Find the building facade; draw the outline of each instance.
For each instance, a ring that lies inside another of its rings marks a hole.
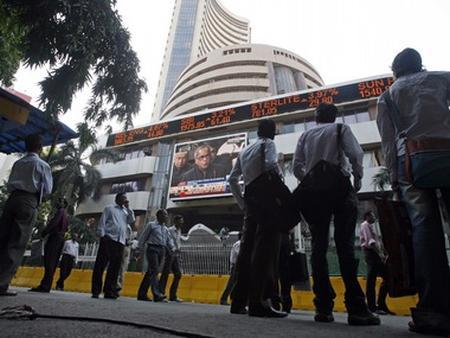
[[[217,0],[176,0],[173,13],[157,90],[153,115],[153,119],[157,120],[173,90],[179,76],[186,66],[199,58],[215,49],[230,45],[250,43],[250,29],[248,20],[239,17],[229,11]]]
[[[214,195],[198,198],[183,198],[184,191],[177,195],[172,190],[175,151],[187,153],[186,160],[193,162],[194,150],[206,140],[212,140],[211,144],[219,138],[227,137],[231,139],[235,134],[245,134],[250,143],[256,138],[256,129],[259,120],[270,117],[276,121],[279,132],[275,139],[287,185],[293,190],[298,183],[292,173],[292,159],[298,139],[303,131],[315,127],[314,110],[321,102],[337,104],[339,111],[338,122],[349,124],[364,151],[364,170],[363,187],[359,194],[361,200],[370,199],[376,191],[372,181],[373,177],[384,163],[381,153],[381,140],[376,124],[376,100],[392,83],[390,76],[379,76],[371,78],[352,81],[341,84],[307,89],[297,92],[269,97],[176,117],[126,132],[110,135],[104,146],[121,154],[123,160],[116,163],[96,163],[103,176],[102,183],[103,196],[99,201],[89,200],[78,207],[77,214],[83,218],[98,218],[106,204],[113,203],[115,193],[119,191],[127,191],[131,206],[135,211],[138,219],[137,224],[139,228],[161,207],[167,208],[171,214],[178,213],[184,215],[187,230],[194,225],[200,223],[217,231],[225,226],[232,230],[240,230],[242,223],[242,212],[230,195]],[[212,146],[215,150],[214,157],[218,158],[225,147]],[[200,182],[195,188],[204,188]]]
[[[182,71],[161,115],[161,120],[200,111],[229,105],[235,103],[249,101],[260,98],[323,86],[323,81],[320,75],[308,61],[292,52],[276,47],[259,44],[240,44],[216,49],[190,64]]]

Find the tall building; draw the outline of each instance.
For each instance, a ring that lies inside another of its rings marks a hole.
[[[278,47],[260,44],[240,44],[217,49],[200,58],[189,65],[182,71],[160,117],[165,119],[223,106],[257,99],[278,94],[283,94],[321,86],[325,84],[317,71],[308,61],[292,52]]]
[[[230,45],[250,43],[250,32],[249,21],[235,15],[229,11],[217,0],[175,0],[175,4],[159,81],[155,101],[152,119],[157,120],[165,106],[180,75],[187,65],[215,49]]]

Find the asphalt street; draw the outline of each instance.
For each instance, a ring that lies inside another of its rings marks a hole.
[[[46,318],[38,318],[34,320],[16,320],[0,319],[0,337],[167,337],[175,337],[176,334],[156,329],[161,328],[212,337],[347,337],[426,337],[422,335],[418,335],[407,330],[408,317],[394,316],[382,316],[382,326],[368,327],[353,327],[346,325],[346,313],[335,313],[335,323],[314,323],[312,312],[295,311],[286,319],[255,318],[244,315],[230,315],[228,306],[187,303],[159,303],[138,301],[132,298],[122,297],[116,300],[102,299],[92,299],[89,294],[54,291],[48,294],[27,292],[25,288],[12,288],[18,291],[17,297],[0,297],[0,310],[7,306],[30,305],[38,314],[111,319],[121,321],[126,321],[150,325],[158,328],[139,328],[127,325]]]

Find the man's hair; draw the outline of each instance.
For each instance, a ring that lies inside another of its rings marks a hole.
[[[365,220],[367,220],[369,216],[373,216],[373,214],[374,216],[373,211],[368,211],[364,213],[363,218]]]
[[[183,217],[183,216],[179,214],[173,216],[173,221],[178,221],[184,218]]]
[[[156,217],[158,221],[162,216],[163,216],[166,211],[165,209],[160,209],[156,212]]]
[[[211,148],[208,144],[204,144],[199,146],[195,149],[194,154],[194,158],[198,158],[197,157],[201,149],[208,149],[208,152],[211,153]]]
[[[402,51],[396,55],[394,59],[391,67],[394,74],[397,78],[410,74],[416,73],[423,70],[422,65],[422,60],[421,56],[417,50],[411,48],[407,48]]]
[[[115,199],[116,202],[122,197],[126,195],[126,193],[124,192],[120,192],[116,194]]]
[[[258,137],[268,138],[273,139],[275,135],[276,130],[276,126],[275,122],[271,119],[264,119],[259,122],[258,127],[257,133]]]
[[[31,134],[25,137],[25,145],[27,152],[35,152],[39,151],[42,147],[42,137],[38,134]]]
[[[335,122],[338,111],[337,107],[333,104],[322,103],[316,108],[315,113],[316,122],[323,123],[331,123]]]

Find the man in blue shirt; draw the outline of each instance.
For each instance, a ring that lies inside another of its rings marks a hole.
[[[16,292],[8,291],[9,284],[21,262],[23,255],[37,216],[37,208],[39,204],[45,196],[51,193],[53,185],[52,175],[50,166],[38,156],[42,149],[42,140],[39,134],[28,135],[25,141],[27,155],[15,162],[12,168],[7,185],[7,189],[10,194],[4,208],[0,222],[0,296],[15,296]]]
[[[118,298],[116,286],[119,272],[122,260],[124,247],[128,236],[127,234],[128,224],[133,224],[135,221],[134,211],[129,208],[129,203],[125,193],[118,193],[115,198],[115,204],[106,206],[100,219],[98,229],[98,233],[100,237],[100,243],[95,262],[92,278],[92,298],[98,298],[102,290],[102,278],[104,270],[108,266],[105,282],[103,288],[104,298],[113,299]]]

